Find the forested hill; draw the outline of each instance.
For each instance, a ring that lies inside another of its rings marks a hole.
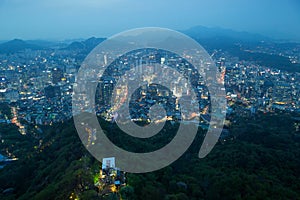
[[[197,137],[190,149],[176,162],[165,168],[155,172],[144,174],[127,174],[128,185],[127,190],[122,193],[123,199],[217,199],[300,199],[300,140],[299,133],[295,132],[293,116],[284,113],[280,115],[259,113],[256,117],[240,118],[230,128],[233,137],[227,141],[217,144],[211,153],[205,159],[198,159],[197,154],[204,134],[200,129]],[[35,127],[29,127],[29,132],[26,136],[22,136],[14,125],[1,125],[1,140],[6,141],[0,145],[1,154],[5,154],[7,150],[20,159],[8,165],[0,171],[0,199],[68,199],[72,196],[82,199],[100,199],[94,184],[94,178],[99,171],[100,162],[92,158],[82,145],[71,120],[65,123],[41,128],[43,132],[37,132]],[[108,135],[116,135],[111,139],[126,149],[135,145],[129,144],[135,140],[125,139],[124,135],[116,136],[119,130],[115,126],[102,121],[103,128],[109,128]],[[156,137],[166,137],[165,143],[174,136],[170,127],[171,132]],[[152,148],[152,144],[162,145],[158,143],[151,143],[147,146],[143,141],[142,146],[147,149]],[[105,199],[111,199],[113,196],[106,196]]]

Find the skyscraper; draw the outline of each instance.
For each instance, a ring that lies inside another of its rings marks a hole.
[[[52,71],[52,83],[54,84],[58,84],[56,83],[60,82],[63,77],[63,73],[62,69],[58,68],[54,68]]]

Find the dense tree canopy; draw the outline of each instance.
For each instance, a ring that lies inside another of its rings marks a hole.
[[[205,131],[199,130],[195,141],[186,153],[178,160],[166,168],[151,173],[139,174],[127,174],[127,185],[119,192],[123,199],[222,199],[298,199],[300,195],[300,146],[299,133],[295,131],[293,117],[289,114],[266,114],[260,113],[255,117],[247,117],[237,120],[229,129],[233,136],[225,142],[218,143],[209,155],[201,160],[197,156]],[[1,125],[1,137],[5,142],[1,144],[1,151],[4,155],[7,149],[20,159],[10,164],[0,171],[0,199],[66,199],[72,197],[82,199],[101,199],[94,185],[93,177],[99,172],[100,162],[91,157],[82,144],[76,132],[72,120],[66,123],[42,128],[43,132],[38,135],[30,134],[22,136],[14,125]],[[118,134],[119,129],[108,123],[101,121],[110,139],[123,148],[131,150],[144,151],[155,149],[168,142],[173,138],[176,127],[168,126],[168,131],[159,135],[148,142],[135,140],[122,134]],[[118,199],[117,195],[110,194],[102,198],[106,199]],[[2,192],[13,187],[13,192],[7,194]],[[34,127],[30,127],[34,133]]]

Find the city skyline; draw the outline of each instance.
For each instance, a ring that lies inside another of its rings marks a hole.
[[[229,0],[225,2],[194,0],[184,2],[177,0],[154,1],[123,0],[51,0],[0,0],[0,200],[21,199],[130,199],[134,200],[211,199],[300,199],[300,171],[300,120],[300,44],[299,3],[294,0],[280,1],[257,1]]]

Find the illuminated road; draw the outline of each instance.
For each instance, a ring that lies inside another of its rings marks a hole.
[[[24,126],[19,122],[18,118],[17,111],[16,107],[11,107],[11,112],[13,115],[13,119],[12,117],[11,123],[12,123],[19,127],[18,131],[19,129],[19,131],[22,135],[26,135],[26,131],[25,126]]]

